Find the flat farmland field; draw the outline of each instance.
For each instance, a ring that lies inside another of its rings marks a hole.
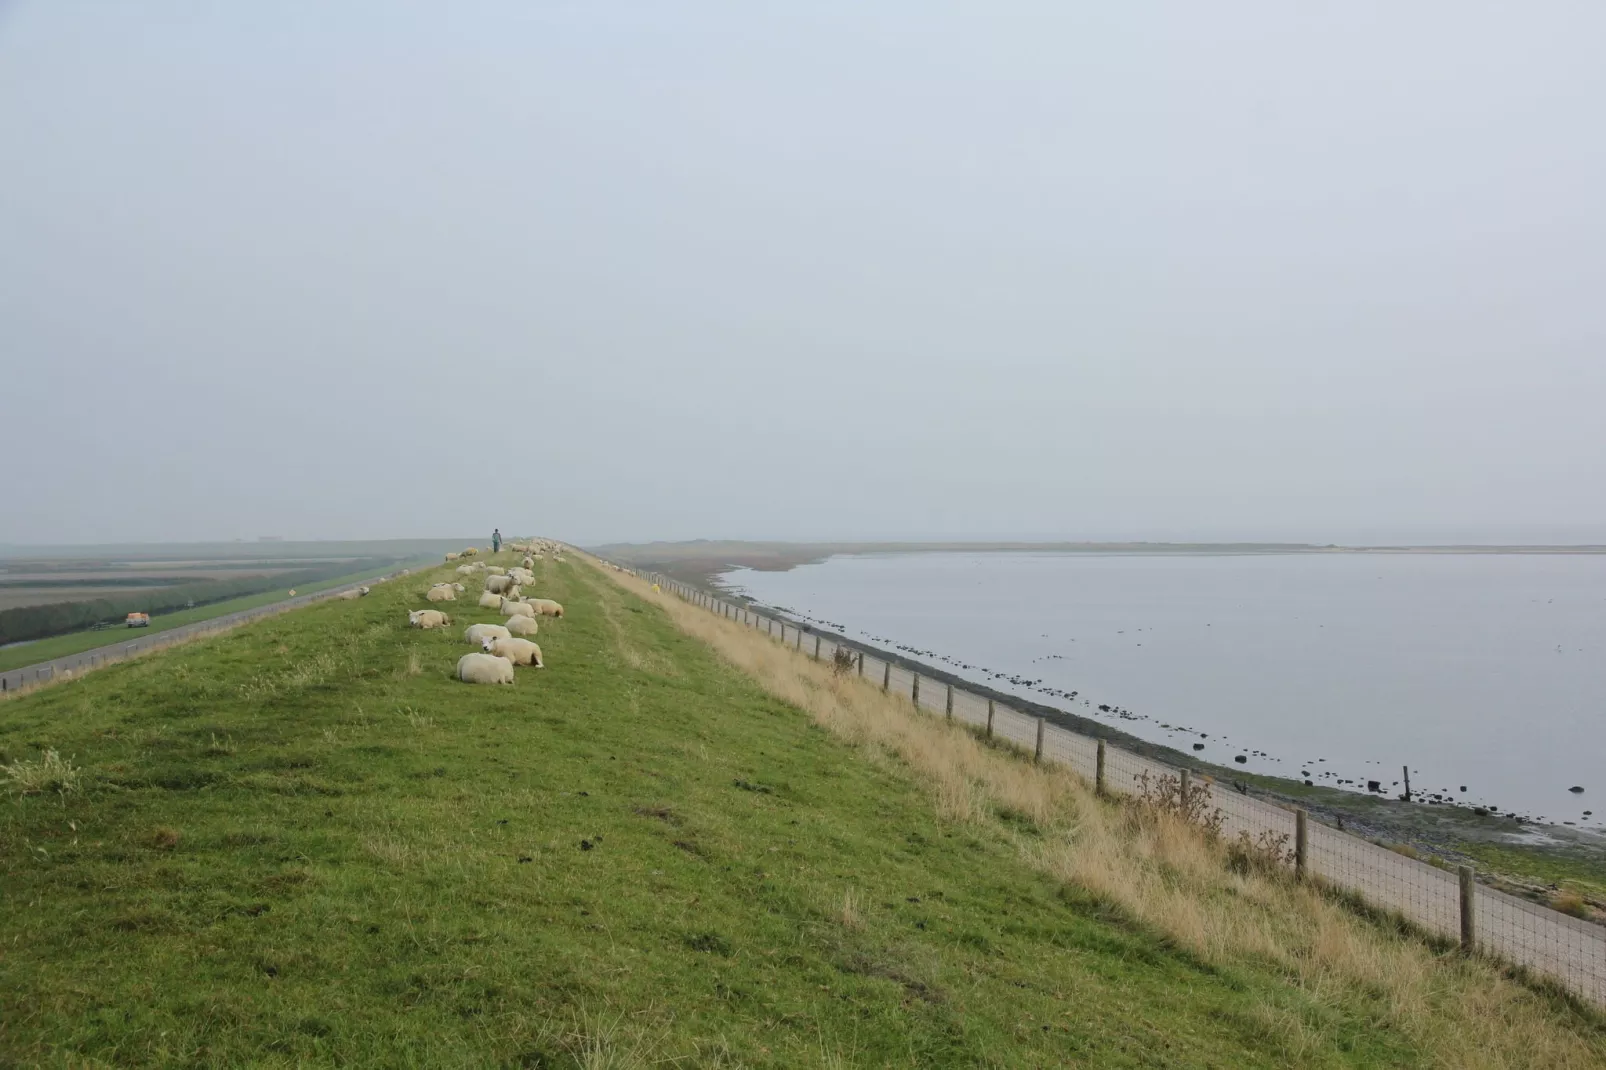
[[[84,601],[100,598],[119,597],[134,593],[147,586],[111,585],[59,586],[42,587],[36,586],[11,586],[0,584],[0,610],[26,606],[44,605],[54,603]],[[165,584],[156,584],[148,586],[165,586]]]

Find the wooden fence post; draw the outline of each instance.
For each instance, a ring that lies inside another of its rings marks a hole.
[[[1095,789],[1097,795],[1103,796],[1106,792],[1106,779],[1105,775],[1106,765],[1106,741],[1098,738],[1096,752]]]
[[[884,662],[884,668],[882,688],[884,693],[889,691],[890,685],[891,662],[888,660]]]
[[[920,677],[918,673],[912,673],[912,689],[911,696],[913,705],[919,709]]]
[[[801,650],[801,642],[803,635],[803,631],[800,625],[797,630],[797,636],[795,645],[795,649],[800,652]]]
[[[1182,768],[1179,773],[1179,802],[1183,807],[1186,813],[1189,792],[1191,785],[1191,774],[1190,770],[1186,768]]]
[[[864,675],[864,655],[863,651],[859,651],[856,658],[857,664],[857,674],[862,679]]]
[[[1045,719],[1039,716],[1036,720],[1036,736],[1034,756],[1034,762],[1041,762],[1044,744],[1045,726]]]
[[[1402,768],[1404,783],[1404,801],[1411,802],[1411,792],[1409,774],[1409,767],[1406,766]]]
[[[950,682],[946,689],[945,718],[950,721],[953,719],[954,697],[954,691],[953,686]]]
[[[995,700],[989,697],[988,702],[988,707],[986,729],[987,738],[993,738],[994,732]]]
[[[1468,954],[1474,953],[1476,949],[1475,904],[1475,891],[1476,887],[1473,868],[1464,864],[1458,868],[1460,896],[1460,925],[1462,950]]]
[[[819,660],[821,652],[821,636],[817,633],[813,657],[815,660]]]
[[[1307,824],[1308,818],[1307,811],[1303,809],[1295,809],[1295,874],[1297,880],[1303,881],[1307,878],[1308,868],[1308,837]]]

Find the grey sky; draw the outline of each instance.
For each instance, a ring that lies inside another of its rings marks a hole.
[[[579,541],[663,537],[1061,536],[1606,539],[1606,64],[1606,9],[1597,4],[1010,4],[112,3],[34,0],[0,7],[0,442],[7,460],[0,541],[416,536],[534,530]]]

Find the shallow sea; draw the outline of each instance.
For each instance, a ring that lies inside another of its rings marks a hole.
[[[1399,794],[1402,766],[1409,764],[1413,789],[1536,819],[1606,827],[1606,700],[1606,556],[1599,555],[924,553],[844,556],[782,572],[736,570],[724,580],[761,601],[834,626],[848,636],[896,647],[974,680],[1107,721],[1128,732],[1226,765],[1363,791],[1373,779],[1385,793]]]

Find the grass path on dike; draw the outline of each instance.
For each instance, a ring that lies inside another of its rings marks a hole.
[[[540,627],[546,670],[520,670],[514,687],[471,687],[451,679],[466,623],[501,619],[463,595],[445,631],[409,630],[405,614],[443,567],[378,586],[368,598],[309,607],[0,704],[0,766],[54,749],[82,770],[79,791],[19,795],[0,784],[0,1064],[684,1066],[1412,1066],[1428,1060],[1363,1002],[1309,995],[1267,970],[1210,967],[1095,899],[1022,863],[1019,840],[1041,834],[1017,820],[961,825],[938,821],[926,785],[886,753],[841,742],[674,627],[665,615],[580,562],[546,560],[532,593],[559,599],[568,615]],[[1300,1021],[1297,1037],[1273,1023]]]

